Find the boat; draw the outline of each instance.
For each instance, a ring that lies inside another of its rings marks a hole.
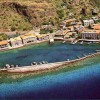
[[[70,61],[68,58],[67,61]]]
[[[10,65],[8,64],[6,64],[6,68],[9,69],[10,67]]]
[[[47,60],[46,62],[45,60],[45,64],[48,64]]]
[[[52,43],[54,43],[54,39],[50,39],[49,41],[50,45]]]
[[[37,62],[35,62],[31,63],[32,67],[34,65],[37,65]]]
[[[77,56],[78,59],[81,59],[79,58],[81,57]]]
[[[42,65],[42,62],[37,63],[40,65]]]
[[[76,44],[77,43],[77,39],[76,41],[72,41],[71,44]]]
[[[67,42],[65,41],[61,42],[63,43]]]
[[[83,56],[86,56],[84,53]]]
[[[89,44],[93,43],[91,42],[87,43]]]
[[[81,41],[80,44],[83,44],[83,41]]]
[[[100,52],[100,50],[95,50],[96,52]]]
[[[47,62],[43,61],[42,60],[42,64],[45,64]]]

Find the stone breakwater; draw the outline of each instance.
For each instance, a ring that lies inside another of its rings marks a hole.
[[[22,73],[33,72],[33,73],[47,71],[56,69],[61,68],[63,68],[64,65],[66,65],[76,62],[83,60],[87,58],[93,57],[97,55],[100,55],[100,52],[96,52],[98,53],[95,53],[85,56],[84,57],[73,60],[60,62],[52,63],[44,64],[40,65],[26,66],[13,68],[5,69],[0,69],[0,72],[9,73]]]

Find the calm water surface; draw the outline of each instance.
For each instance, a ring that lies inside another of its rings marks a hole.
[[[98,61],[93,61],[93,63],[89,63],[82,68],[67,72],[63,72],[53,75],[54,74],[43,76],[44,77],[33,78],[21,81],[22,82],[18,82],[6,83],[0,84],[0,100],[35,100],[56,100],[73,99],[100,99],[100,62]],[[100,55],[98,59],[99,61],[100,57]]]
[[[96,51],[94,50],[100,49],[100,46],[97,46],[100,44],[92,44],[88,45],[88,44],[81,45],[79,44],[73,45],[66,43],[67,44],[57,43],[53,45],[49,45],[48,43],[43,43],[42,45],[38,44],[33,46],[29,46],[15,50],[11,50],[3,52],[0,52],[0,66],[2,67],[6,65],[7,63],[10,64],[20,64],[18,65],[23,66],[30,65],[32,62],[37,61],[35,62],[48,61],[49,63],[51,62],[55,62],[64,61],[68,59],[73,60],[71,59],[76,59],[78,55],[79,56],[82,57],[84,53],[85,54],[93,53]]]
[[[87,60],[82,64],[83,68],[78,69],[70,71],[66,72],[68,71],[61,72],[57,74],[53,74],[47,75],[40,77],[35,78],[35,77],[27,79],[22,80],[24,81],[16,82],[18,81],[14,82],[6,83],[7,82],[0,83],[0,100],[57,100],[76,99],[100,99],[100,56],[93,58],[90,59],[92,60]],[[5,64],[5,60],[8,63],[13,63],[15,64],[19,62],[22,65],[27,65],[31,63],[33,61],[39,61],[46,60],[49,62],[61,61],[65,60],[69,58],[71,59],[75,59],[77,55],[79,56],[83,56],[83,54],[86,54],[95,52],[96,49],[100,49],[100,47],[96,44],[89,45],[85,44],[84,45],[76,44],[78,45],[63,44],[57,43],[57,44],[50,46],[47,44],[38,45],[16,50],[7,51],[2,53],[0,53],[0,59],[1,65]],[[80,66],[80,63],[79,65],[76,66]],[[9,80],[9,78],[6,79]]]

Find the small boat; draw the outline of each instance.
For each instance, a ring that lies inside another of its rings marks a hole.
[[[91,42],[87,43],[89,44],[93,43]]]
[[[37,62],[35,62],[31,63],[32,67],[34,65],[37,65]]]
[[[9,67],[11,68],[14,68],[15,66],[13,64]]]
[[[52,43],[54,43],[54,39],[50,39],[49,41],[50,45]]]
[[[68,58],[67,61],[70,61]]]
[[[86,56],[84,53],[83,56]]]
[[[81,57],[77,56],[78,59],[81,59],[79,58]]]
[[[82,44],[83,44],[83,42],[83,41],[79,43]]]
[[[92,53],[89,53],[90,56]]]
[[[42,62],[37,63],[40,65],[42,65]]]
[[[100,50],[95,50],[96,52],[100,52]]]
[[[71,44],[76,44],[77,43],[77,39],[76,41],[72,41]]]
[[[45,64],[45,61],[42,61],[42,64]]]
[[[48,64],[47,60],[46,62],[45,60],[45,64]]]
[[[8,64],[6,64],[6,68],[9,69],[10,67],[10,65]]]
[[[15,67],[19,67],[19,65],[15,65]]]
[[[66,41],[61,42],[64,44]]]

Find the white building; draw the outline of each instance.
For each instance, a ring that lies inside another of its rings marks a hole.
[[[100,34],[100,30],[85,30],[87,31],[83,31],[81,34],[81,38],[83,39],[87,39],[98,40],[100,37],[99,38]]]
[[[88,20],[83,20],[83,23],[85,27],[88,27],[93,25],[94,24],[94,20],[92,19]]]
[[[12,47],[22,46],[22,38],[21,40],[20,36],[14,38],[10,38],[10,42]]]
[[[40,41],[44,40],[48,40],[49,39],[49,35],[47,34],[39,34],[38,36],[37,34],[37,39]]]
[[[29,33],[22,35],[21,34],[21,38],[23,42],[23,44],[36,43],[37,42],[37,38],[36,35],[30,32]]]

